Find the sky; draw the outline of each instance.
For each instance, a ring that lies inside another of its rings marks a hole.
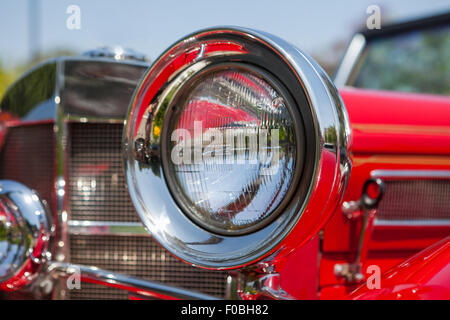
[[[187,1],[147,0],[0,0],[0,61],[4,67],[11,67],[27,61],[31,55],[30,46],[37,42],[42,51],[47,51],[66,48],[78,53],[106,45],[120,45],[143,53],[153,60],[170,45],[185,35],[202,28],[220,25],[235,25],[249,27],[269,32],[289,41],[313,56],[318,55],[330,60],[337,59],[334,47],[337,43],[347,43],[355,31],[364,25],[369,15],[366,11],[369,5],[379,5],[382,21],[390,20],[399,21],[446,11],[450,11],[450,0],[350,0],[334,1],[310,0],[306,1],[264,0],[255,1],[235,0],[191,0]],[[71,30],[67,28],[66,22],[70,15],[66,11],[70,5],[77,5],[81,10],[80,29]],[[40,17],[40,26],[32,25],[33,18]],[[37,11],[29,8],[40,8]]]

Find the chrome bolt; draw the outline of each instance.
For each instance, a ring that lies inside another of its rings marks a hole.
[[[145,143],[145,139],[141,138],[139,138],[135,140],[134,147],[135,159],[141,162],[146,162],[147,158]]]

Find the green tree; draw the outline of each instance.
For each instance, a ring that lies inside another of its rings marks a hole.
[[[0,100],[6,90],[16,77],[16,72],[12,70],[8,70],[4,69],[0,61]]]

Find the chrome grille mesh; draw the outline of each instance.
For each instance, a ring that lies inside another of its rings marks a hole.
[[[428,221],[433,220],[450,220],[450,180],[428,179],[411,180],[385,181],[385,194],[379,205],[377,216],[378,220]]]
[[[224,296],[225,273],[221,272],[206,271],[191,267],[175,258],[162,248],[150,236],[98,236],[92,235],[86,236],[74,235],[70,237],[71,249],[71,259],[72,263],[92,265],[138,278],[160,282],[218,296]],[[83,282],[80,290],[74,290],[70,292],[72,298],[92,298],[92,294],[99,290],[92,286],[85,287]],[[102,290],[101,296],[96,298],[109,298],[114,299],[119,294],[112,291]],[[127,298],[126,292],[119,297]]]
[[[124,300],[129,298],[128,292],[118,289],[104,286],[96,284],[83,282],[81,285],[81,289],[79,290],[74,289],[69,292],[69,297],[74,300],[86,300],[90,299],[103,300]]]
[[[70,125],[70,135],[71,139],[70,152],[69,187],[69,197],[71,216],[71,220],[110,221],[118,221],[135,222],[139,221],[136,215],[127,190],[126,190],[120,155],[121,149],[121,139],[123,124],[83,124],[75,123]]]
[[[137,217],[126,187],[121,165],[121,144],[122,124],[110,124],[72,123],[69,127],[70,142],[69,147],[69,212],[71,220],[130,222],[139,221]],[[207,271],[191,267],[175,258],[157,244],[150,236],[101,235],[78,235],[72,234],[70,238],[70,259],[73,263],[96,266],[108,270],[140,278],[164,283],[221,297],[225,295],[225,281],[227,274],[223,272]],[[112,288],[107,288],[96,284],[82,283],[81,290],[68,290],[68,296],[72,299],[128,299],[128,293]]]

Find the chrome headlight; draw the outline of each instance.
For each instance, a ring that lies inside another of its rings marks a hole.
[[[192,264],[209,268],[235,268],[254,263],[275,252],[271,259],[281,256],[309,239],[321,228],[341,198],[350,167],[348,156],[349,129],[344,106],[336,90],[322,70],[300,50],[273,36],[251,30],[232,28],[219,28],[197,32],[179,41],[158,58],[144,77],[134,96],[128,114],[124,135],[124,151],[127,180],[132,200],[143,223],[160,243],[178,257]]]
[[[41,269],[45,262],[50,258],[48,250],[52,227],[49,222],[50,216],[46,207],[37,194],[22,184],[11,180],[0,180],[0,290],[9,291],[17,290],[31,283],[38,276]]]

